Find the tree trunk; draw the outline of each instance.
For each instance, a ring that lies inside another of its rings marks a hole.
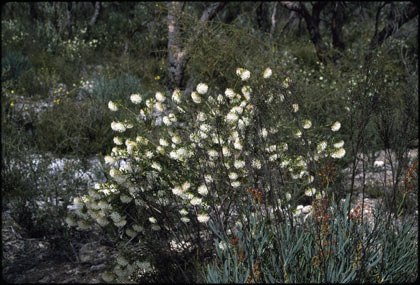
[[[37,21],[39,17],[38,18],[38,13],[36,7],[36,3],[34,2],[29,2],[29,14],[31,18],[33,21]]]
[[[299,30],[300,28],[300,18],[295,11],[291,10],[289,16],[287,23],[286,23],[282,29],[281,34],[286,33],[288,33],[290,29],[292,24],[297,20],[299,20],[298,27]],[[278,3],[277,1],[276,3]]]
[[[341,52],[345,50],[345,45],[342,38],[342,29],[344,17],[344,11],[343,2],[334,2],[333,5],[334,5],[331,29],[332,37],[332,41],[333,47]]]
[[[168,10],[167,22],[168,28],[168,66],[169,88],[171,90],[182,87],[182,82],[184,77],[184,73],[187,61],[186,53],[181,45],[179,21],[178,21],[177,17],[180,17],[182,10],[182,2],[167,2]]]
[[[262,3],[261,1],[256,4],[257,8],[256,9],[256,18],[258,26],[259,29],[263,31],[264,31],[264,20],[263,5],[263,1]]]
[[[181,2],[167,2],[168,12],[167,20],[168,30],[168,76],[169,80],[168,85],[168,89],[172,91],[177,88],[184,89],[185,81],[185,70],[189,58],[185,49],[188,43],[181,43],[180,34],[180,26],[179,17],[181,16],[185,3]],[[205,23],[213,19],[216,15],[226,4],[226,2],[218,2],[212,4],[205,10],[200,18],[199,23],[193,28],[192,34],[196,35],[200,33],[202,28]],[[187,89],[191,89],[193,82],[189,79]]]
[[[73,24],[72,19],[72,2],[68,2],[67,4],[66,19],[66,24],[68,32],[68,38],[71,39],[73,38],[73,32],[72,28]]]
[[[323,41],[319,30],[320,16],[321,12],[328,3],[323,1],[315,2],[312,8],[312,13],[311,15],[302,2],[282,1],[279,3],[284,7],[290,10],[297,12],[301,16],[302,16],[305,21],[311,40],[315,47],[317,56],[321,62],[325,62],[326,58],[326,47]]]
[[[369,49],[370,53],[383,43],[387,38],[391,36],[396,32],[406,23],[417,16],[419,12],[418,8],[416,4],[411,3],[405,7],[403,11],[382,29],[379,33],[375,33],[375,34],[370,43]]]
[[[86,35],[89,35],[95,24],[99,16],[101,11],[102,5],[100,1],[96,1],[95,3],[94,1],[94,12],[88,24],[87,29]]]
[[[270,36],[272,39],[275,31],[276,25],[276,17],[278,2],[275,2],[274,4],[273,11],[271,17],[271,23]]]

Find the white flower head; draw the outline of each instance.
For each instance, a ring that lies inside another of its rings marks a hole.
[[[181,187],[177,186],[175,186],[172,190],[173,194],[177,196],[179,196],[183,194],[183,191]]]
[[[317,147],[317,149],[318,153],[319,153],[323,152],[326,148],[327,146],[327,142],[325,141],[323,141],[319,143]]]
[[[298,104],[292,104],[292,107],[294,112],[298,112],[299,108]]]
[[[210,218],[207,214],[199,214],[198,213],[197,218],[200,223],[207,223]]]
[[[196,88],[197,92],[202,95],[207,93],[208,89],[208,85],[204,83],[199,83]]]
[[[118,137],[114,137],[113,140],[114,144],[118,145],[122,145],[123,143],[122,139]]]
[[[207,184],[208,183],[212,183],[213,181],[213,179],[211,175],[208,174],[204,176],[204,178]]]
[[[344,148],[341,148],[331,154],[331,157],[339,159],[340,158],[344,157],[346,152]]]
[[[114,102],[110,101],[109,100],[108,107],[111,111],[115,111],[114,112],[118,110],[118,108],[116,104]]]
[[[261,132],[261,136],[265,139],[267,137],[268,133],[268,132],[266,128],[262,128]]]
[[[234,143],[234,145],[233,143],[235,149],[240,150],[242,150],[243,146],[241,140],[238,138],[237,138]]]
[[[231,123],[232,123],[236,122],[239,118],[237,114],[232,112],[229,112],[226,116],[226,122]]]
[[[230,157],[231,155],[231,153],[229,149],[225,146],[222,147],[222,152],[225,157]]]
[[[236,95],[234,91],[232,90],[234,89],[228,88],[225,90],[225,94],[229,99],[233,99],[235,96]]]
[[[237,188],[242,184],[238,181],[233,181],[232,183],[231,181],[231,185],[233,188]]]
[[[313,188],[309,188],[305,190],[305,195],[310,197],[316,194],[316,189],[312,187]]]
[[[169,118],[168,116],[164,116],[162,119],[163,123],[167,126],[173,125],[172,124],[172,123]]]
[[[222,241],[220,241],[218,245],[219,246],[219,250],[220,249],[223,251],[227,249],[227,245],[226,242]]]
[[[198,93],[194,91],[191,93],[191,97],[194,103],[198,104],[201,103],[201,97],[197,94]]]
[[[236,180],[238,178],[238,174],[234,172],[230,172],[229,175],[229,179],[234,180]]]
[[[341,123],[337,121],[332,125],[331,130],[334,132],[338,131],[341,127]]]
[[[343,147],[344,143],[344,141],[342,140],[338,142],[333,145],[334,147],[335,148],[339,148]]]
[[[169,113],[168,116],[170,121],[172,122],[176,122],[177,120],[177,119],[174,113]]]
[[[264,72],[263,74],[263,78],[268,79],[270,76],[271,78],[272,72],[271,68],[267,67]]]
[[[185,182],[182,186],[182,188],[183,192],[187,191],[190,187],[192,185],[188,182]]]
[[[151,165],[152,168],[160,172],[162,171],[162,168],[160,164],[156,162],[153,162]]]
[[[153,224],[157,223],[157,222],[156,218],[152,217],[149,217],[149,222]]]
[[[179,213],[184,216],[188,214],[188,211],[184,208],[180,210]]]
[[[262,166],[261,161],[255,158],[254,158],[252,162],[252,167],[256,169],[261,169]]]
[[[245,162],[242,160],[235,160],[234,165],[235,168],[238,169],[243,168],[245,166]]]
[[[223,104],[225,100],[223,96],[224,95],[219,94],[217,97],[217,101],[219,104]]]
[[[204,196],[206,196],[208,193],[208,188],[206,187],[207,186],[203,184],[199,186],[197,192],[198,190],[198,193]]]
[[[113,130],[118,132],[122,132],[121,133],[125,131],[126,129],[126,128],[123,123],[119,122],[117,122],[113,121],[111,124],[112,131]]]
[[[159,101],[155,103],[154,106],[157,111],[162,112],[164,111],[164,107],[163,104]]]
[[[176,103],[178,104],[181,103],[181,93],[179,89],[175,89],[172,94],[172,100]]]
[[[247,70],[243,68],[237,68],[236,73],[239,77],[240,75],[241,80],[244,81],[248,80],[250,77],[250,71]]]
[[[243,86],[241,90],[242,93],[247,101],[251,100],[250,99],[250,96],[252,91],[250,86]]]
[[[305,121],[303,125],[304,130],[305,129],[309,129],[312,125],[311,121],[309,120],[305,120]]]
[[[188,217],[184,216],[182,218],[181,216],[181,220],[183,223],[187,223],[191,221],[190,220]]]
[[[239,115],[241,115],[243,112],[243,107],[239,106],[234,106],[230,111],[231,113],[235,113]]]
[[[181,138],[178,136],[173,136],[175,137],[171,137],[173,138],[171,139],[174,144],[178,144],[181,143]]]
[[[142,97],[138,94],[132,94],[130,97],[131,102],[135,104],[138,104],[142,102]]]
[[[159,140],[159,144],[162,146],[167,147],[169,144],[167,140],[162,138]]]
[[[197,120],[201,121],[205,121],[207,119],[207,115],[205,113],[201,112],[200,111],[197,115]]]
[[[210,149],[208,152],[208,154],[210,158],[210,159],[214,159],[218,157],[218,155],[219,155],[217,151],[213,149]]]
[[[158,91],[157,93],[156,91],[155,97],[158,102],[163,102],[167,99],[166,98],[162,93]]]
[[[195,205],[200,205],[202,203],[202,199],[197,197],[195,197],[191,199],[190,202],[192,205],[197,206]]]

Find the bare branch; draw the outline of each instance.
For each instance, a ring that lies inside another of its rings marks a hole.
[[[201,24],[202,23],[205,22],[210,21],[215,17],[220,10],[222,10],[227,3],[228,2],[216,2],[218,3],[214,3],[207,8],[203,13],[200,19]]]
[[[391,36],[396,32],[406,23],[417,16],[419,12],[417,5],[411,3],[407,5],[400,15],[391,22],[386,25],[379,33],[375,34],[371,41],[369,49],[372,51],[382,44],[387,38]]]
[[[344,17],[344,10],[343,3],[341,2],[334,2],[333,14],[331,27],[332,37],[332,43],[334,48],[344,52],[345,49],[345,45],[342,38],[342,29]]]
[[[274,4],[273,11],[271,17],[271,23],[270,36],[272,39],[275,30],[276,24],[276,18],[277,8],[278,2],[275,2]]]
[[[302,2],[282,1],[279,3],[284,7],[292,11],[294,11],[303,17],[306,23],[308,32],[309,32],[310,38],[314,45],[316,50],[317,55],[320,61],[325,62],[326,47],[323,41],[319,30],[320,14],[324,7],[330,2],[323,1],[319,1],[314,3],[312,10],[312,16]]]

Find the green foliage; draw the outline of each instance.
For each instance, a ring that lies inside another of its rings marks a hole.
[[[87,182],[80,177],[80,173],[86,172],[86,168],[82,163],[69,161],[65,163],[62,169],[52,170],[50,166],[56,163],[51,157],[29,156],[27,152],[9,158],[10,153],[6,153],[7,158],[4,159],[2,165],[2,188],[4,201],[11,213],[11,215],[18,224],[24,228],[27,235],[31,237],[40,237],[56,235],[63,235],[68,230],[64,220],[68,213],[67,207],[72,201],[72,199],[87,187]]]
[[[67,102],[65,100],[63,103],[55,104],[40,115],[40,119],[36,126],[39,146],[42,151],[51,151],[59,155],[72,154],[78,154],[84,156],[100,153],[104,153],[110,149],[113,135],[108,131],[111,120],[109,112],[103,105],[96,106],[96,103],[85,101],[78,102],[74,101]]]
[[[36,132],[28,130],[32,123],[31,119],[19,119],[22,111],[15,106],[11,107],[8,101],[2,95],[2,165],[1,169],[3,205],[11,210],[11,215],[19,225],[23,227],[28,235],[32,237],[39,237],[64,234],[67,230],[64,221],[67,214],[67,208],[73,197],[77,195],[87,187],[87,182],[80,177],[80,173],[86,172],[86,165],[74,162],[67,162],[63,168],[53,171],[50,166],[55,162],[53,157],[37,155]]]
[[[27,57],[21,54],[14,52],[8,52],[4,57],[3,56],[1,61],[2,63],[2,71],[4,68],[5,72],[1,77],[5,77],[1,80],[17,80],[21,74],[31,68],[30,62],[29,61]]]
[[[212,229],[216,234],[221,242],[215,241],[217,260],[212,264],[207,265],[206,282],[213,283],[244,283],[248,282],[257,283],[314,283],[389,282],[413,282],[417,277],[417,271],[418,259],[416,245],[417,233],[413,227],[413,222],[398,226],[396,220],[387,221],[387,215],[381,210],[375,214],[374,225],[362,224],[354,218],[348,218],[349,196],[341,207],[334,204],[329,208],[322,206],[316,209],[314,214],[304,222],[302,218],[298,223],[269,224],[267,218],[258,213],[252,213],[245,211],[245,215],[250,218],[246,227],[239,228],[236,235],[228,237],[211,223]]]
[[[370,35],[374,34],[377,4],[347,2],[343,30],[346,50],[338,52],[327,46],[334,62],[320,63],[302,21],[294,20],[280,4],[277,8],[277,26],[273,37],[269,37],[270,19],[275,3],[228,3],[212,21],[199,23],[201,15],[208,3],[187,3],[178,18],[181,37],[178,43],[188,58],[183,85],[197,91],[199,82],[207,83],[210,91],[200,93],[201,103],[193,103],[190,92],[183,92],[179,103],[166,93],[168,77],[167,8],[164,3],[143,2],[135,3],[102,2],[102,9],[95,25],[87,29],[95,7],[90,3],[72,3],[72,34],[67,25],[67,3],[48,3],[7,3],[2,13],[2,173],[5,197],[11,205],[14,218],[35,236],[62,230],[66,208],[73,195],[87,185],[77,179],[65,185],[64,181],[72,181],[74,173],[86,170],[83,165],[68,163],[67,168],[53,175],[48,168],[53,159],[44,156],[35,163],[32,154],[41,151],[61,156],[70,155],[86,156],[113,151],[104,159],[109,165],[109,181],[82,193],[76,212],[79,230],[87,229],[89,222],[97,222],[120,242],[121,253],[129,262],[119,262],[109,277],[124,281],[153,282],[226,282],[409,282],[416,278],[415,231],[397,226],[394,220],[384,221],[385,214],[376,215],[377,224],[373,229],[347,218],[347,207],[312,205],[333,219],[326,219],[324,224],[310,217],[305,222],[292,219],[298,207],[326,197],[336,201],[355,190],[342,169],[357,170],[361,167],[357,155],[384,149],[396,152],[390,189],[379,185],[364,190],[385,200],[384,204],[398,216],[415,209],[415,193],[408,191],[404,176],[412,161],[407,158],[407,147],[414,144],[418,134],[418,72],[416,68],[418,43],[412,35],[417,25],[415,21],[406,24],[368,59]],[[53,106],[41,113],[34,110],[22,110],[21,97],[17,93],[32,97],[56,95]],[[330,32],[329,22],[333,11],[331,4],[322,11],[320,30],[325,43]],[[398,14],[404,4],[385,3],[380,16]],[[264,216],[258,210],[261,206],[252,195],[259,191],[267,203]],[[342,160],[331,157],[342,139],[346,152]],[[235,73],[239,67],[252,71],[250,79],[242,81]],[[116,120],[126,129],[124,134],[110,132],[109,125]],[[129,95],[139,93],[143,101],[132,107]],[[207,224],[197,219],[202,213],[209,216],[214,236]],[[105,107],[112,100],[120,110],[114,115]],[[68,86],[69,94],[54,94],[59,86]],[[160,106],[154,91],[160,91],[166,98]],[[331,127],[338,120],[341,124],[340,132],[331,132]],[[249,85],[252,89],[250,100],[242,89]],[[262,78],[267,66],[271,68],[272,77]],[[236,95],[227,99],[226,88],[231,88]],[[235,159],[244,162],[244,167],[235,167]],[[202,185],[207,186],[208,194],[198,191]],[[207,267],[215,252],[218,259]],[[306,195],[313,185],[316,195]],[[75,224],[71,217],[66,222]]]
[[[93,79],[94,88],[93,90],[92,99],[96,104],[104,106],[110,101],[117,101],[122,102],[126,104],[129,102],[129,94],[142,93],[142,86],[141,82],[139,78],[133,75],[123,73],[119,75],[116,75],[115,79],[111,77],[103,75],[100,75]]]

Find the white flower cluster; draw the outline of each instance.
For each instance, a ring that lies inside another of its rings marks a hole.
[[[308,119],[299,120],[299,105],[295,103],[284,109],[290,113],[274,114],[273,120],[259,122],[257,116],[264,115],[257,100],[261,95],[268,106],[277,108],[277,104],[285,104],[275,96],[280,91],[271,90],[263,94],[257,86],[251,86],[251,72],[243,68],[237,68],[236,72],[244,86],[221,89],[221,94],[212,94],[214,90],[205,83],[200,82],[188,97],[176,88],[171,95],[158,92],[146,101],[140,94],[130,94],[130,101],[139,109],[134,112],[135,118],[129,121],[113,121],[110,128],[119,134],[113,138],[114,146],[111,153],[103,158],[111,178],[110,182],[96,185],[83,198],[76,201],[75,209],[80,222],[70,215],[65,221],[69,225],[88,230],[90,224],[84,221],[92,219],[101,226],[113,226],[124,239],[138,241],[142,234],[155,235],[157,230],[194,229],[190,226],[198,223],[206,224],[215,217],[214,209],[219,209],[224,201],[243,203],[243,200],[228,200],[238,196],[230,193],[244,193],[253,184],[253,174],[264,175],[268,169],[280,168],[288,182],[302,185],[298,193],[282,193],[279,203],[286,207],[292,197],[306,196],[316,199],[326,194],[314,187],[314,175],[310,167],[328,157],[338,159],[345,156],[344,141],[337,138],[337,134],[333,133],[333,140],[321,139],[315,141],[313,135],[319,126]],[[111,280],[131,270],[131,263],[124,257],[119,257],[113,275],[104,275],[104,279]],[[316,153],[313,161],[310,156],[294,151],[304,140],[308,143],[311,153]],[[132,138],[127,138],[127,129],[133,128],[133,124],[139,124],[141,132]],[[124,107],[121,103],[109,101],[108,107],[113,113]],[[268,66],[263,73],[263,79],[272,78],[273,72]],[[326,127],[336,132],[342,127],[338,121]],[[176,225],[167,224],[166,216],[175,217]],[[290,81],[287,77],[281,85],[286,89]],[[285,90],[280,96],[288,96],[292,90]],[[263,191],[278,191],[272,186]],[[278,138],[290,139],[289,145]],[[227,248],[227,244],[219,243],[221,249]],[[150,263],[139,266],[150,269]],[[295,213],[301,212],[303,208],[299,206]],[[202,224],[201,229],[209,227]],[[262,79],[267,86],[267,80]]]
[[[245,81],[249,79],[250,77],[250,71],[247,70],[243,68],[237,68],[236,73],[241,79],[243,81]]]
[[[130,99],[133,104],[140,104],[142,101],[142,97],[138,94],[132,94],[131,96],[130,94]]]
[[[271,68],[267,67],[264,71],[263,76],[265,79],[268,79],[270,76],[271,78],[272,72]]]

